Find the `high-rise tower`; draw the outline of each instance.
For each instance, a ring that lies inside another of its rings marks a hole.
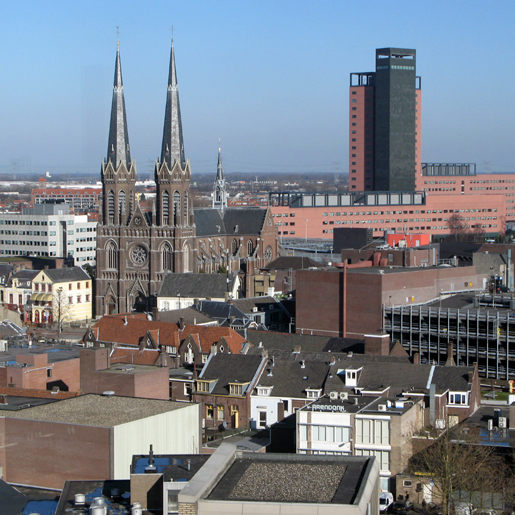
[[[376,72],[352,73],[350,77],[350,87],[349,116],[350,120],[349,149],[350,190],[403,191],[414,191],[416,172],[421,168],[420,143],[421,98],[420,78],[416,76],[416,51],[411,49],[386,48],[376,50]]]

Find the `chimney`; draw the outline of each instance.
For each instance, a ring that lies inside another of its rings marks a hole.
[[[413,364],[417,364],[416,365],[420,364],[420,354],[417,352],[416,351],[413,355]]]
[[[370,355],[379,355],[384,356],[389,355],[390,347],[390,336],[387,334],[364,334],[365,341],[364,346],[365,350],[365,354]]]
[[[454,359],[454,346],[452,341],[449,341],[448,346],[448,353],[447,360],[445,364],[447,366],[454,366],[456,365]]]
[[[179,323],[178,324],[179,330],[183,331],[185,327],[185,323],[184,318],[182,315],[179,319]]]
[[[468,383],[473,383],[474,373],[474,372],[472,369],[470,372],[469,370],[468,377]]]
[[[160,319],[160,313],[157,307],[153,307],[152,310],[152,319],[156,321],[159,321]]]
[[[336,360],[335,356],[331,356],[329,364],[331,366],[335,364]]]

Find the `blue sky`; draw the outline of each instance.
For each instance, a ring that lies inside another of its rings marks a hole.
[[[116,26],[120,27],[120,45],[131,151],[141,177],[148,177],[161,146],[171,33],[173,27],[186,155],[190,158],[194,172],[215,173],[219,138],[226,172],[252,172],[279,171],[302,172],[348,170],[348,89],[350,72],[373,71],[376,48],[392,46],[417,49],[417,74],[422,77],[422,162],[476,162],[480,171],[515,172],[514,29],[515,5],[514,1],[312,1],[113,1],[5,0],[0,3],[1,78],[0,83],[0,172],[45,172],[98,171],[106,152],[116,44]]]

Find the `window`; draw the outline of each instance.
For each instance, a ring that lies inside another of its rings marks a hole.
[[[73,297],[69,296],[68,299],[68,301],[70,305],[73,304]]]
[[[69,290],[72,290],[72,283],[69,283]]]
[[[214,416],[214,408],[212,404],[207,404],[206,407],[206,418],[210,420],[212,420]]]
[[[81,299],[81,295],[78,295],[77,298],[77,303],[81,303],[82,301]]]
[[[217,405],[217,420],[221,421],[225,420],[225,410],[223,405],[219,405],[218,407]]]
[[[451,392],[449,395],[449,402],[450,404],[461,405],[467,405],[467,400],[466,402],[467,397],[466,393]]]
[[[205,381],[197,381],[197,391],[204,392],[209,392],[209,383]]]
[[[53,369],[49,368],[47,370],[47,378],[51,378],[52,376],[52,370]]]
[[[230,384],[230,394],[233,395],[242,395],[243,393],[243,385],[241,384]]]

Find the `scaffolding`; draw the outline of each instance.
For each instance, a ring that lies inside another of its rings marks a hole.
[[[432,363],[442,365],[447,362],[450,345],[452,342],[454,362],[458,365],[471,366],[477,362],[479,372],[483,377],[504,380],[515,379],[515,311],[511,309],[498,309],[495,305],[495,295],[492,302],[488,303],[487,297],[475,302],[476,308],[445,308],[425,305],[413,306],[383,306],[383,330],[390,335],[392,341],[399,341],[410,355],[419,354],[421,363]],[[513,297],[508,304],[513,307]],[[498,298],[497,306],[503,303]]]

